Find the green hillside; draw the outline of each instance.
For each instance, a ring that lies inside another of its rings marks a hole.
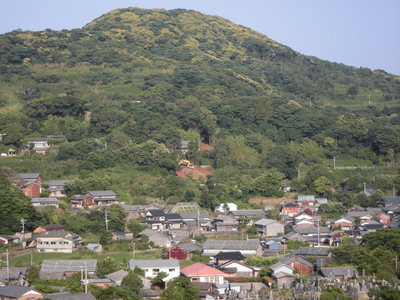
[[[359,69],[303,55],[261,34],[217,16],[210,16],[188,10],[151,10],[130,8],[116,10],[102,16],[80,29],[58,31],[48,30],[39,32],[15,31],[0,36],[0,133],[7,133],[0,145],[1,153],[11,147],[26,151],[28,138],[50,135],[66,135],[69,143],[54,146],[55,153],[42,157],[28,152],[20,158],[2,158],[0,165],[20,171],[41,171],[46,179],[63,178],[80,178],[79,184],[88,188],[114,188],[128,202],[143,202],[147,197],[160,198],[173,203],[184,199],[198,201],[203,207],[210,208],[215,203],[228,200],[245,202],[252,195],[280,195],[279,184],[283,178],[291,180],[298,190],[325,194],[333,187],[357,191],[364,181],[387,194],[397,182],[397,169],[383,170],[371,179],[367,172],[358,174],[351,184],[329,168],[328,163],[335,156],[338,161],[355,161],[359,164],[376,165],[398,164],[400,144],[400,78],[380,70]],[[178,158],[188,158],[197,164],[211,165],[216,171],[205,186],[175,176]],[[177,150],[181,140],[192,140],[192,147],[185,157]],[[213,145],[213,151],[199,151],[194,147],[200,140]],[[298,170],[305,175],[297,181]],[[75,187],[70,192],[86,192]]]

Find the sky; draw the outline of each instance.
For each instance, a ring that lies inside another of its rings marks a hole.
[[[207,14],[218,15],[239,24],[253,29],[303,54],[314,56],[327,60],[357,67],[367,67],[373,69],[381,69],[393,74],[400,75],[400,0],[246,0],[141,0],[5,0],[0,0],[0,34],[18,29],[37,31],[48,28],[56,30],[78,28],[83,26],[103,14],[117,8],[135,7],[148,8],[163,8],[168,9],[183,8],[196,10]]]

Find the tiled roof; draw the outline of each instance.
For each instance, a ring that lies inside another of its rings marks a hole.
[[[321,268],[321,272],[324,277],[333,277],[337,276],[352,277],[356,275],[357,273],[356,269],[352,266],[341,266],[337,267],[326,267]]]
[[[20,274],[25,275],[27,270],[26,268],[16,267],[9,267],[9,279],[12,280],[16,280],[19,278]],[[3,267],[5,268],[0,268],[0,281],[3,281],[8,280],[7,268]]]
[[[46,299],[57,300],[96,300],[96,299],[92,294],[88,293],[73,294],[66,292],[62,293],[58,293],[48,294],[46,295]]]
[[[260,241],[257,239],[254,239],[250,240],[208,240],[204,243],[203,248],[203,250],[207,249],[208,250],[233,250],[231,251],[239,250],[237,251],[244,250],[257,250],[260,245]]]
[[[95,272],[97,267],[97,260],[95,259],[89,259],[87,260],[43,260],[40,273],[41,272],[50,272],[48,273],[55,272],[80,272],[82,266],[86,266],[88,270],[88,272]]]
[[[255,209],[253,210],[241,210],[231,211],[230,214],[232,214],[234,216],[260,216],[265,215],[265,212],[263,210],[259,209]]]
[[[124,270],[120,270],[106,275],[105,276],[105,277],[115,282],[120,281],[126,276],[130,273]]]
[[[100,190],[96,191],[90,191],[87,193],[94,197],[111,196],[115,197],[116,195],[116,193],[114,191],[110,190]]]
[[[163,267],[174,268],[179,268],[179,262],[176,260],[172,260],[152,259],[148,259],[134,260],[132,259],[128,262],[130,270],[136,268],[134,267],[143,268]]]
[[[196,251],[201,252],[201,247],[191,242],[188,242],[184,243],[179,243],[177,246],[182,249],[190,253],[194,252]]]
[[[185,267],[181,269],[181,273],[187,276],[216,276],[214,275],[221,276],[226,276],[226,273],[223,272],[219,270],[209,266],[202,263],[195,263],[195,264]]]
[[[48,185],[51,186],[63,186],[67,183],[71,181],[69,180],[49,180]]]
[[[40,175],[40,173],[18,173],[16,176],[16,178],[27,179],[37,179]]]
[[[9,286],[1,287],[0,288],[0,295],[1,299],[3,297],[15,298],[16,299],[28,292],[34,289],[31,288],[31,287],[15,285],[7,285]]]
[[[236,251],[232,252],[221,252],[217,254],[217,255],[213,257],[218,260],[244,260],[245,258],[239,251]]]
[[[263,218],[259,220],[254,223],[255,225],[264,226],[274,223],[278,223],[281,224],[280,222],[276,220]],[[283,227],[283,224],[282,225]]]

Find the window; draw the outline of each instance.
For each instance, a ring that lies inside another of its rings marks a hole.
[[[170,268],[169,271],[170,272],[175,272],[175,269],[174,268]]]
[[[55,245],[57,243],[53,241],[52,243],[51,241],[51,245]]]

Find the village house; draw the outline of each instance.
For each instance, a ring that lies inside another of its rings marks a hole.
[[[308,261],[298,256],[294,255],[286,255],[279,260],[279,263],[289,266],[299,273],[300,274],[310,274],[312,273],[314,269],[314,265]]]
[[[102,250],[102,245],[97,243],[90,243],[86,245],[86,249],[95,253],[101,253],[103,249]]]
[[[40,233],[35,236],[35,241],[37,252],[63,253],[71,253],[77,249],[82,243],[82,240],[80,236],[76,234],[62,230],[57,231],[51,231]]]
[[[333,223],[332,227],[339,227],[343,230],[353,230],[355,226],[355,220],[353,217],[345,216],[340,218]]]
[[[0,287],[0,299],[5,300],[27,300],[44,299],[43,295],[39,292],[35,291],[32,287],[15,285],[10,284],[4,287]]]
[[[141,217],[145,217],[147,212],[150,210],[155,209],[164,209],[164,206],[158,203],[150,203],[152,204],[144,205],[123,205],[124,210],[126,214],[127,221],[133,220]]]
[[[232,260],[218,266],[218,269],[227,274],[226,278],[227,277],[258,277],[260,269],[262,269],[258,267],[254,267],[249,265],[242,261],[238,261]]]
[[[0,235],[0,244],[6,244],[4,245],[12,244],[16,244],[20,242],[21,241],[20,238],[14,235]]]
[[[219,204],[215,209],[215,211],[219,212],[223,212],[236,211],[238,207],[235,203],[223,203]]]
[[[168,281],[174,278],[179,277],[180,273],[180,268],[178,260],[173,260],[151,259],[143,259],[137,260],[131,259],[128,263],[128,267],[132,270],[136,268],[136,267],[142,269],[146,278],[154,278],[161,272],[167,273],[167,277],[162,280],[167,283]]]
[[[208,240],[204,243],[202,255],[207,256],[214,256],[221,252],[240,252],[243,256],[247,257],[256,255],[261,256],[263,251],[259,239],[250,239],[248,240]]]
[[[97,259],[90,259],[86,260],[80,259],[74,260],[43,260],[39,274],[40,278],[45,280],[58,279],[64,279],[76,273],[78,273],[85,269],[87,270],[88,276],[93,276],[96,274],[97,266]]]
[[[322,267],[320,270],[322,276],[326,278],[332,279],[349,280],[354,279],[356,278],[358,274],[356,269],[352,266],[340,266],[336,267]]]
[[[88,285],[95,286],[101,288],[107,288],[113,285],[113,283],[110,279],[106,278],[96,278],[94,279],[88,279],[87,281]]]
[[[50,224],[46,225],[38,226],[38,227],[34,229],[33,233],[36,234],[42,233],[45,232],[56,231],[65,230],[65,226],[60,224]]]
[[[48,186],[49,196],[52,197],[66,197],[65,188],[65,184],[71,181],[69,180],[51,180],[48,182]]]
[[[276,280],[276,287],[279,289],[286,289],[291,287],[293,283],[297,280],[297,276],[294,275],[289,273],[281,272],[274,272],[271,276],[271,277],[275,282]]]
[[[213,258],[217,266],[222,265],[228,262],[235,261],[240,262],[244,262],[246,259],[247,258],[240,253],[242,252],[237,251],[235,252],[221,252],[214,256]]]
[[[133,237],[133,233],[129,232],[112,232],[112,240],[114,241],[118,241],[133,240],[134,236]]]
[[[147,228],[146,228],[138,234],[138,237],[142,236],[146,236],[148,237],[148,241],[153,243],[155,246],[162,247],[169,247],[171,246],[171,242],[172,240],[170,236],[164,233],[154,230]]]
[[[113,204],[118,204],[118,200],[117,196],[115,192],[111,190],[99,190],[97,191],[89,191],[86,197],[91,200],[87,200],[92,203],[93,203],[94,206],[102,207],[103,206],[109,206]]]
[[[120,286],[122,282],[122,280],[130,273],[124,270],[120,270],[106,275],[104,276],[109,279],[113,282],[114,285]]]
[[[295,203],[301,206],[315,206],[316,204],[316,200],[314,195],[299,195],[297,199],[296,198]]]
[[[213,227],[214,225],[216,231],[219,232],[226,232],[235,231],[237,230],[238,220],[236,220],[233,216],[229,215],[219,215],[213,219]]]
[[[186,260],[191,258],[192,253],[200,253],[202,248],[198,246],[191,242],[186,242],[188,243],[180,243],[176,245],[172,246],[168,249],[167,249],[163,255],[163,259],[169,259]]]
[[[4,286],[7,284],[13,284],[17,285],[24,286],[28,283],[26,279],[27,268],[19,267],[10,267],[9,266],[8,271],[6,267],[2,268],[0,268],[0,286]]]
[[[55,300],[96,300],[96,298],[90,293],[86,293],[72,294],[68,292],[62,292],[58,293],[46,294],[46,299]]]
[[[42,186],[43,180],[40,174],[41,173],[18,173],[18,174],[11,178],[11,182],[15,185],[21,188],[25,196],[32,197],[39,197],[42,191],[41,184]]]
[[[59,207],[59,201],[57,198],[53,197],[35,197],[31,198],[31,204],[36,208],[43,208],[47,206],[53,206],[57,208]]]
[[[298,214],[300,210],[299,209],[299,204],[293,203],[286,203],[288,204],[284,204],[281,209],[281,214],[288,217],[292,217],[297,214]]]
[[[249,225],[252,225],[254,222],[254,220],[259,219],[265,217],[265,211],[261,209],[255,209],[251,210],[241,210],[231,211],[227,214],[232,216],[239,222],[243,220],[244,221],[248,222]]]
[[[265,237],[270,236],[275,236],[282,235],[284,232],[284,225],[280,222],[276,220],[263,218],[255,222],[254,224],[256,228],[258,234],[260,234]]]
[[[46,154],[46,150],[49,148],[48,139],[46,138],[29,138],[28,140],[29,148],[39,154],[44,155]]]
[[[209,266],[202,263],[196,263],[189,266],[185,267],[181,269],[181,273],[185,276],[190,278],[193,282],[205,282],[217,284],[221,284],[224,283],[224,277],[228,275],[227,274],[215,268]]]
[[[312,258],[316,259],[317,265],[322,266],[320,265],[328,264],[332,262],[332,257],[330,252],[331,248],[325,247],[302,247],[292,252],[291,254],[298,256],[306,260],[308,258]]]
[[[179,215],[181,218],[182,222],[186,224],[191,224],[195,225],[192,227],[201,229],[203,231],[208,231],[211,225],[211,220],[210,216],[208,212],[200,211],[197,212],[179,213]]]

